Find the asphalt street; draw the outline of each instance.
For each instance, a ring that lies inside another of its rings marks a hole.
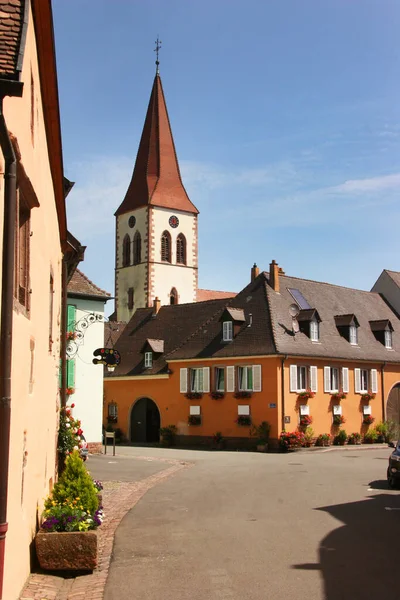
[[[317,452],[302,452],[286,454],[266,454],[231,452],[203,452],[163,449],[119,448],[120,456],[91,458],[90,469],[96,478],[136,481],[168,465],[156,459],[169,458],[190,461],[193,465],[152,488],[126,516],[117,530],[112,561],[105,594],[105,600],[152,600],[159,597],[165,600],[259,600],[292,598],[296,600],[363,600],[400,597],[398,582],[398,546],[400,538],[400,492],[388,490],[385,479],[389,448],[363,450],[356,448]],[[147,455],[153,460],[145,461],[134,457]]]

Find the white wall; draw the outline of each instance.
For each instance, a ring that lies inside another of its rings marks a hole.
[[[76,403],[73,412],[74,417],[81,420],[83,432],[87,442],[92,443],[102,443],[103,387],[103,380],[104,366],[92,364],[94,350],[104,347],[104,322],[95,322],[86,329],[83,342],[78,348],[78,352],[75,356],[75,393],[69,397],[69,403]],[[104,316],[104,300],[89,300],[68,297],[68,304],[76,306],[76,321],[86,317],[89,313],[93,313]]]

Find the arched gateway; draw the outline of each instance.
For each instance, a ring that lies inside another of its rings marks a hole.
[[[388,397],[386,411],[386,418],[395,422],[398,426],[400,431],[400,383],[397,383],[391,390]]]
[[[136,401],[131,410],[130,421],[130,441],[136,443],[144,443],[159,442],[160,417],[160,413],[158,408],[154,401],[149,398],[144,397]]]

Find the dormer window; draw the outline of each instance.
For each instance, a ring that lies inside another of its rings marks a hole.
[[[224,321],[223,324],[223,341],[226,342],[232,341],[233,337],[233,322],[231,321]]]
[[[144,364],[145,368],[150,368],[152,367],[153,359],[153,353],[151,352],[145,352],[145,360]]]
[[[393,328],[391,322],[387,319],[382,320],[370,321],[370,326],[373,333],[377,341],[384,345],[386,349],[392,350],[393,346],[392,341],[393,343],[392,336]]]
[[[350,344],[355,345],[359,344],[358,343],[357,328],[355,325],[351,325],[349,329],[349,338]]]
[[[354,314],[347,314],[345,315],[337,315],[334,317],[337,328],[341,336],[345,338],[351,345],[358,345],[358,334],[359,322]]]
[[[315,320],[310,321],[310,337],[311,341],[316,342],[320,341],[319,340],[319,325],[318,321],[314,319]]]
[[[157,360],[164,352],[164,340],[154,339],[147,339],[144,345],[143,344],[142,352],[144,356],[144,369],[151,369],[153,366],[153,361],[157,361]]]
[[[220,320],[222,323],[222,341],[226,343],[232,341],[240,331],[243,325],[246,321],[243,309],[226,307],[221,315]]]

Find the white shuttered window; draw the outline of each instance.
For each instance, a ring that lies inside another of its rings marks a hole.
[[[187,393],[187,387],[188,369],[186,368],[181,368],[180,371],[180,392],[183,393]]]
[[[226,391],[229,392],[234,392],[235,390],[235,367],[233,366],[230,366],[226,367]]]

